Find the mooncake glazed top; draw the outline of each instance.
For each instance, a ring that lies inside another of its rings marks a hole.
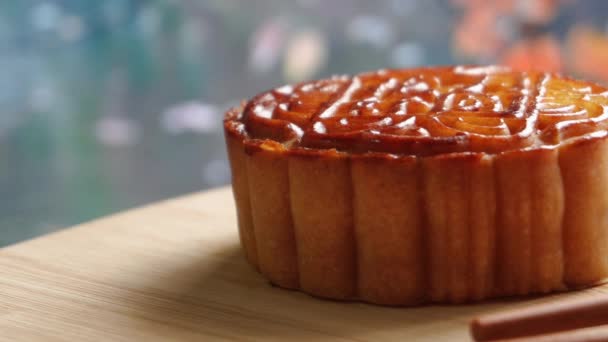
[[[515,72],[503,67],[471,67],[457,66],[398,70],[384,70],[356,75],[352,77],[344,76],[277,88],[258,95],[246,103],[243,108],[228,113],[225,123],[228,132],[236,132],[251,142],[268,142],[282,148],[293,150],[335,150],[353,153],[380,152],[401,155],[418,155],[423,156],[457,152],[476,152],[497,153],[513,150],[553,147],[575,137],[602,135],[608,126],[608,88],[591,83],[563,78],[558,75],[533,72]]]

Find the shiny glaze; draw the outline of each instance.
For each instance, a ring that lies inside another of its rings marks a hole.
[[[432,155],[455,152],[476,152],[497,153],[506,151],[559,145],[563,141],[605,130],[608,126],[608,89],[594,84],[563,78],[553,74],[513,72],[503,67],[469,67],[458,66],[402,70],[386,70],[349,77],[345,76],[277,88],[259,95],[247,102],[242,111],[230,119],[247,138],[280,143],[284,148],[332,149],[354,153],[379,152],[403,155]]]

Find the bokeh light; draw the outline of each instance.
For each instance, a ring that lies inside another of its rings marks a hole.
[[[19,1],[0,1],[0,190],[0,245],[5,244],[138,205],[230,182],[221,127],[223,111],[264,90],[287,83],[387,67],[395,68],[458,63],[475,64],[498,63],[522,70],[533,69],[559,72],[608,84],[608,2],[601,0],[385,0],[372,2],[365,0],[301,0],[286,2],[275,0],[200,0],[106,0],[102,1],[58,0]]]

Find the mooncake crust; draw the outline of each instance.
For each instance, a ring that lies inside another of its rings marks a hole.
[[[554,292],[596,284],[608,277],[608,146],[606,129],[608,91],[599,85],[566,79],[554,74],[518,73],[499,67],[467,67],[463,66],[375,72],[279,88],[261,94],[227,113],[224,122],[241,242],[247,260],[274,284],[325,298],[362,301],[386,305],[405,306],[427,303],[467,303],[496,297]],[[434,100],[423,106],[402,104],[435,89]],[[370,93],[377,95],[373,107],[355,111]],[[390,83],[400,92],[379,94],[378,89]],[[344,88],[324,89],[337,79]],[[315,92],[330,92],[325,101],[315,97]],[[449,109],[444,106],[450,94],[456,94]],[[366,91],[351,88],[357,78],[361,89],[370,84]],[[293,97],[308,86],[309,94]],[[429,120],[435,120],[446,127],[437,128]],[[462,72],[466,82],[457,80]],[[394,114],[405,107],[404,114]],[[345,118],[349,124],[338,123]]]

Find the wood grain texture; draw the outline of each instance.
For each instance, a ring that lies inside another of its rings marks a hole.
[[[246,262],[240,250],[232,195],[228,187],[163,202],[91,222],[0,250],[0,341],[190,341],[230,340],[299,341],[319,340],[328,341],[456,341],[469,339],[467,323],[473,316],[502,308],[528,305],[574,295],[595,296],[608,293],[608,287],[597,287],[580,292],[514,301],[495,301],[484,304],[460,306],[432,306],[413,308],[391,308],[355,303],[320,300],[298,292],[274,288]]]

